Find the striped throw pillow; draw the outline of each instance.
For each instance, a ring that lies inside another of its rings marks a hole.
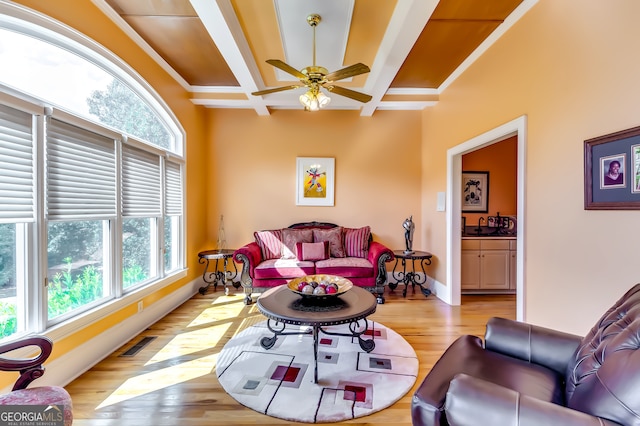
[[[351,228],[344,228],[344,245],[347,257],[352,257],[367,258],[368,252],[370,233],[370,229],[369,225],[364,227],[355,229]]]
[[[282,234],[280,229],[276,230],[267,230],[254,232],[254,238],[261,250],[262,260],[277,259],[281,258],[282,246]]]

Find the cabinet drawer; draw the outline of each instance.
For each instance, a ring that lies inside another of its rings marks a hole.
[[[464,250],[479,250],[480,248],[480,241],[482,240],[462,240],[461,249]]]
[[[488,240],[480,240],[480,245],[482,250],[509,250],[509,240],[486,239]]]

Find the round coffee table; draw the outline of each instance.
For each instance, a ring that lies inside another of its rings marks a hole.
[[[304,298],[290,290],[287,285],[281,285],[265,292],[257,299],[257,306],[261,313],[268,318],[267,325],[268,329],[274,333],[274,337],[263,337],[260,342],[261,346],[266,349],[272,349],[279,335],[306,334],[313,333],[314,355],[315,366],[314,373],[314,382],[318,383],[318,338],[319,332],[328,335],[351,336],[357,338],[361,348],[368,353],[376,347],[373,339],[366,340],[361,337],[369,329],[366,317],[376,312],[377,302],[375,296],[366,290],[355,286],[339,296],[316,300],[309,298]],[[329,325],[349,324],[350,334],[333,333],[321,328]],[[287,324],[294,325],[306,325],[312,328],[308,331],[285,331]],[[364,319],[364,325],[359,324]]]

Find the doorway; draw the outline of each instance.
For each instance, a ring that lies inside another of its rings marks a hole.
[[[513,120],[450,149],[447,152],[447,200],[446,204],[451,207],[447,211],[446,229],[447,242],[446,289],[441,298],[446,302],[452,305],[461,305],[461,264],[460,260],[461,252],[461,203],[462,191],[461,187],[462,155],[515,136],[517,140],[517,216],[518,230],[517,234],[516,309],[516,318],[521,321],[525,320],[524,302],[526,295],[526,289],[524,279],[524,263],[525,213],[524,209],[525,187],[526,121],[526,116],[522,116]]]

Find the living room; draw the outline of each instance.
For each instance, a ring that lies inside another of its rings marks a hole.
[[[428,269],[429,278],[445,287],[450,286],[448,247],[452,224],[447,222],[447,212],[437,210],[438,193],[450,193],[448,151],[517,118],[526,117],[525,150],[521,153],[524,181],[518,230],[523,240],[522,285],[523,306],[519,315],[527,322],[584,335],[597,317],[637,280],[635,269],[638,233],[633,210],[584,210],[585,165],[583,141],[640,125],[635,108],[640,94],[640,64],[633,52],[640,35],[636,20],[640,7],[634,0],[616,1],[615,7],[596,0],[581,2],[540,0],[441,94],[435,105],[416,111],[377,110],[371,117],[362,117],[358,111],[330,110],[308,113],[301,110],[273,110],[268,117],[257,115],[254,110],[205,108],[194,104],[186,91],[91,2],[19,0],[14,3],[30,7],[81,32],[114,52],[150,83],[174,113],[186,132],[186,276],[144,299],[144,305],[157,315],[196,293],[203,273],[196,254],[215,245],[220,215],[224,216],[227,247],[238,247],[251,239],[254,230],[281,227],[301,221],[318,220],[353,226],[370,225],[375,238],[396,250],[404,246],[402,221],[411,214],[416,225],[414,248],[434,253],[434,262]],[[56,341],[50,368],[44,378],[63,383],[82,373],[62,365],[87,365],[88,359],[96,361],[118,347],[107,345],[125,340],[126,327],[136,328],[137,305],[133,303],[117,313],[101,319]],[[297,157],[333,157],[336,162],[335,206],[329,207],[295,206],[295,163]],[[81,351],[86,358],[78,364],[71,362]],[[109,334],[121,333],[118,338],[104,339]],[[567,307],[579,306],[567,316]]]

